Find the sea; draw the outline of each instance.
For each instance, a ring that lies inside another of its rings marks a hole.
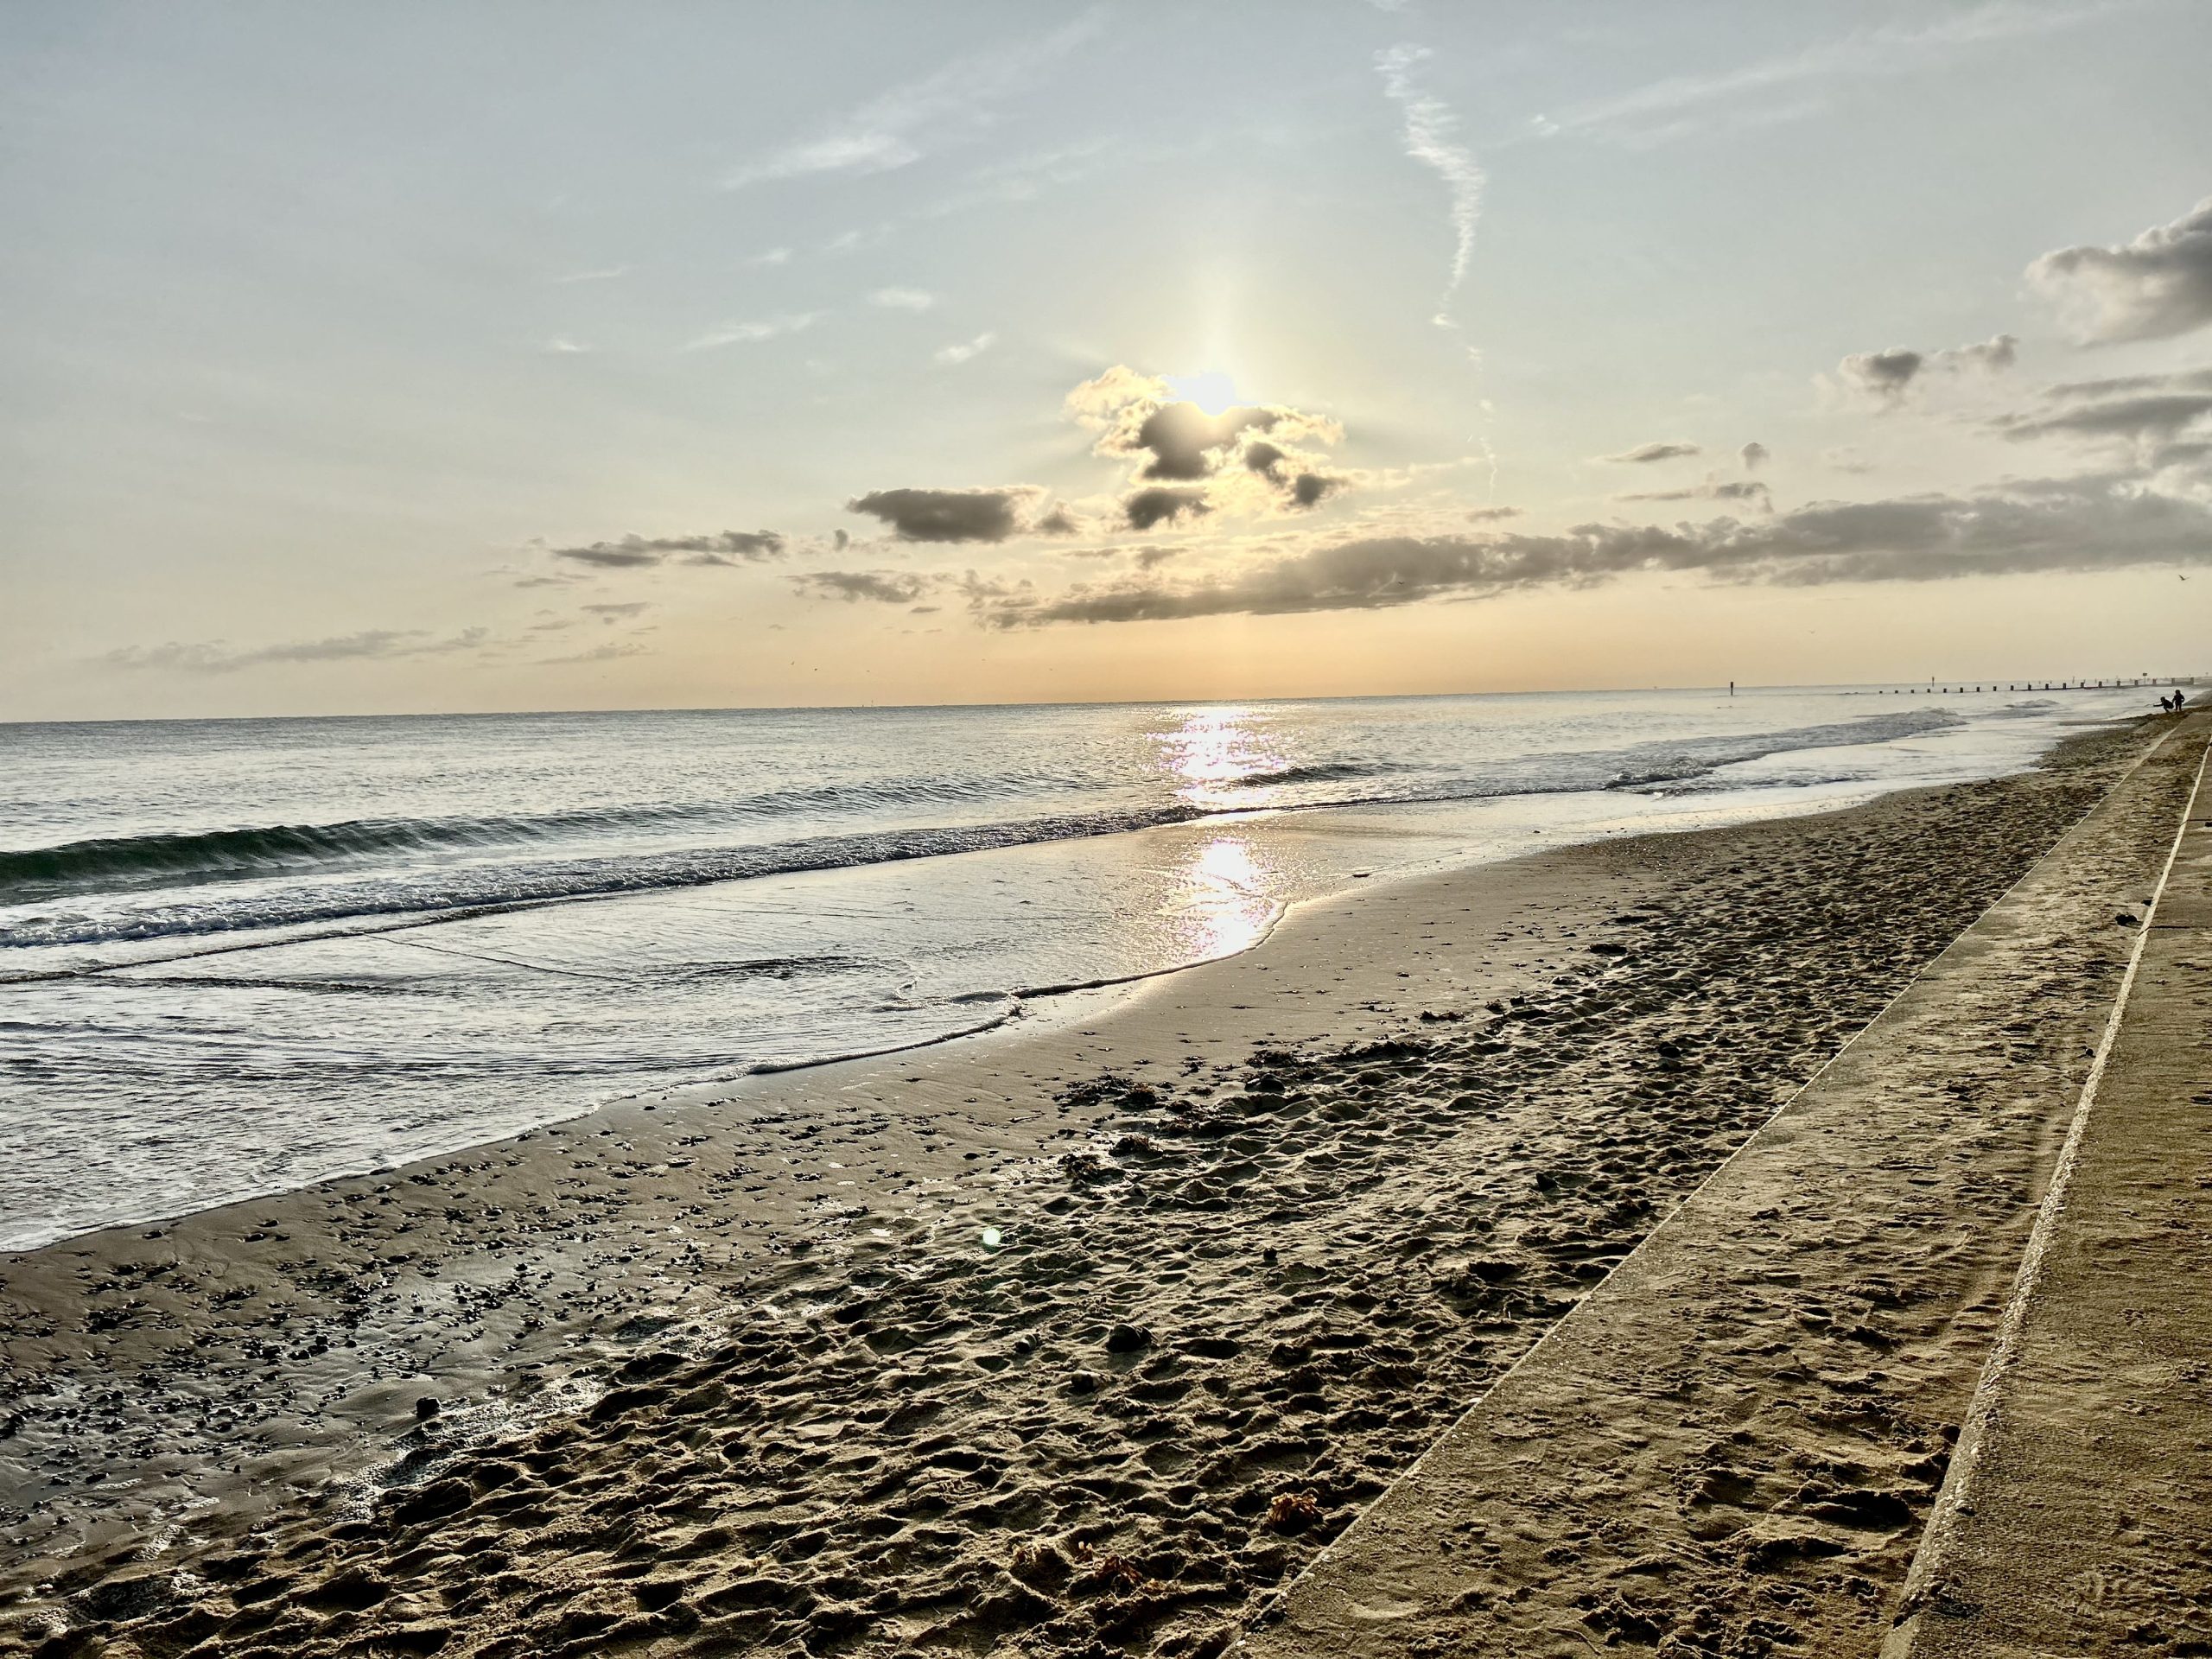
[[[2150,691],[1815,688],[1166,704],[635,712],[0,725],[0,1249],[22,1249],[116,1224],[146,1222],[479,1144],[628,1098],[944,1040],[1034,1016],[1076,989],[1133,982],[1251,947],[1291,908],[1376,881],[1604,837],[1820,811],[1909,787],[2025,770],[2071,728],[2143,712]]]

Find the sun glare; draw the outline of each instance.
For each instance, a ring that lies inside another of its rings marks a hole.
[[[1162,377],[1175,397],[1192,404],[1209,416],[1218,416],[1240,402],[1233,380],[1226,372],[1211,370],[1185,376],[1168,375]]]

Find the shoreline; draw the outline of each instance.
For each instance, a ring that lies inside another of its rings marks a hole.
[[[1630,790],[1622,799],[1664,802],[1654,822],[1627,810],[1616,817],[1569,816],[1555,824],[1490,823],[1478,817],[1446,826],[1392,816],[1448,811],[1478,814],[1546,797],[1520,794],[1470,799],[1319,803],[1208,813],[1194,823],[1267,826],[1273,850],[1334,842],[1337,869],[1319,891],[1298,892],[1296,880],[1269,900],[1269,918],[1248,941],[1183,960],[1091,977],[1052,979],[954,997],[943,1009],[973,1001],[1000,1005],[993,1018],[879,1043],[855,1031],[860,1046],[695,1070],[688,1081],[664,1082],[649,1069],[604,1078],[607,1092],[582,1095],[549,1116],[504,1116],[470,1124],[463,1139],[416,1136],[413,1147],[368,1159],[313,1157],[301,1179],[257,1190],[250,1182],[217,1187],[223,1195],[184,1206],[166,1200],[72,1214],[67,1232],[0,1240],[0,1256],[29,1252],[118,1228],[169,1226],[210,1210],[276,1199],[334,1181],[391,1173],[647,1101],[695,1100],[757,1077],[773,1077],[904,1054],[1014,1027],[1038,1016],[1040,1004],[1073,995],[1135,988],[1256,948],[1296,909],[1345,897],[1372,874],[1389,882],[1463,875],[1496,862],[1606,840],[1780,821],[1853,809],[1889,793],[1958,786],[1959,779],[1903,785],[1834,779],[1793,788],[1748,785],[1743,791],[1651,797]],[[182,938],[117,961],[0,974],[0,986],[86,980],[228,956],[335,942],[354,943],[512,913],[671,897],[685,890],[643,889],[510,901],[338,925],[315,923],[276,930],[277,937]],[[1414,857],[1395,868],[1354,870],[1346,851],[1379,835],[1451,845],[1452,849]],[[996,852],[1048,855],[1118,835],[1020,844]],[[2100,715],[2062,723],[2108,732],[2126,722]],[[1128,832],[1136,837],[1185,832],[1193,824],[1178,822]],[[2041,763],[2018,758],[1988,782],[2031,771]],[[1615,792],[1599,789],[1562,798],[1612,801]]]
[[[1849,884],[1925,855],[1968,888],[2094,796],[2115,755],[2146,741],[2137,726],[2070,741],[2038,772],[1724,830],[1615,838],[1349,893],[1294,909],[1261,946],[1183,969],[1054,1022],[613,1107],[504,1142],[146,1228],[82,1235],[0,1265],[12,1373],[44,1385],[0,1447],[9,1514],[0,1621],[60,1618],[82,1631],[231,1612],[234,1651],[256,1632],[245,1603],[179,1591],[170,1565],[230,1561],[257,1521],[337,1560],[369,1545],[344,1517],[346,1479],[382,1459],[401,1465],[372,1513],[388,1517],[437,1491],[461,1518],[519,1476],[476,1490],[497,1444],[446,1432],[463,1413],[415,1418],[423,1395],[530,1403],[571,1376],[609,1376],[613,1392],[507,1436],[592,1440],[607,1402],[631,1394],[660,1446],[677,1377],[768,1399],[807,1339],[810,1377],[844,1357],[976,1387],[1043,1365],[1067,1394],[1039,1432],[1149,1389],[1155,1416],[1217,1385],[1264,1403],[1266,1329],[1376,1313],[1300,1288],[1376,1272],[1421,1222],[1389,1211],[1393,1181],[1445,1179],[1458,1152],[1554,1172],[1486,1215],[1519,1265],[1468,1332],[1376,1331],[1364,1345],[1408,1351],[1347,1385],[1327,1344],[1270,1365],[1315,1373],[1301,1394],[1380,1421],[1324,1436],[1278,1472],[1322,1494],[1314,1523],[1258,1528],[1235,1573],[1199,1574],[1198,1541],[1250,1518],[1214,1514],[1134,1441],[1092,1519],[995,1522],[1057,1537],[1064,1583],[1001,1592],[1090,1609],[1098,1598],[1067,1552],[1080,1544],[1180,1593],[1144,1600],[1135,1622],[1163,1637],[1242,1607],[1349,1517],[1371,1464],[1419,1451],[1417,1417],[1557,1322],[1623,1238],[1631,1244],[1691,1172],[1708,1166],[1874,1010],[1864,1005],[1905,939],[1923,961],[1968,893],[1923,894],[1925,914],[1884,920]],[[988,1337],[995,1314],[840,1324],[849,1299],[935,1275],[939,1306],[966,1286],[1028,1284],[1046,1332]],[[795,1642],[836,1599],[769,1572],[792,1593],[694,1615]],[[1197,1307],[1138,1318],[1153,1287],[1127,1254],[1170,1221],[1181,1281],[1208,1287]],[[390,1605],[329,1612],[250,1598],[251,1606],[304,1620],[275,1652],[387,1623],[417,1592],[394,1588]],[[1827,928],[1812,960],[1783,960],[1768,928],[1730,920],[1794,908]],[[1657,1108],[1718,1065],[1729,1077],[1717,1117],[1689,1125]],[[216,1503],[153,1558],[133,1541],[199,1496]],[[1649,1143],[1613,1147],[1571,1183],[1622,1111],[1649,1120]],[[91,1470],[85,1440],[166,1451]],[[1123,1220],[1128,1241],[1077,1237],[1088,1210]],[[472,1613],[453,1632],[480,1652],[502,1640]],[[136,1615],[99,1590],[154,1578]],[[1931,854],[1923,827],[1942,822],[1974,843]],[[1173,1514],[1105,1521],[1116,1503],[1166,1503]],[[963,1456],[931,1478],[988,1491]],[[248,1383],[258,1420],[213,1407]],[[1001,1548],[954,1555],[1004,1577]],[[1773,1008],[1775,1027],[1743,1029],[1743,1003]],[[1804,1007],[1805,986],[1834,987],[1837,1007]],[[701,1605],[717,1591],[694,1586],[664,1605]],[[1448,1102],[1433,1079],[1475,1065]],[[93,1488],[130,1478],[129,1498],[105,1503]],[[1187,1541],[1142,1552],[1147,1527]],[[770,1434],[811,1445],[802,1421]],[[918,1618],[888,1606],[862,1624]],[[1309,1264],[1253,1263],[1262,1249]]]

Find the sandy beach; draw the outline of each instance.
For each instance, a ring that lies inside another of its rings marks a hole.
[[[2038,772],[1747,828],[1619,840],[1371,888],[1298,909],[1257,949],[1143,986],[1051,1001],[1007,1032],[601,1113],[427,1164],[54,1245],[0,1262],[8,1413],[0,1437],[0,1645],[56,1656],[951,1652],[1215,1654],[1846,1042],[2141,760],[2162,734],[2147,722],[2070,740]],[[2120,927],[2085,944],[2068,999],[2012,1039],[2063,1073],[2101,1023],[2127,942]],[[1897,1509],[1863,1574],[1878,1601],[1943,1478],[1940,1438],[1891,1484]],[[2013,1210],[2033,1196],[2032,1167],[1988,1173]],[[2139,850],[2163,856],[2171,815],[2161,806]]]

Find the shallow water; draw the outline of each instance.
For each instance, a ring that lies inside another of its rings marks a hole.
[[[1156,973],[1248,947],[1290,905],[1373,876],[1508,856],[1535,845],[1820,810],[1915,784],[1996,775],[2029,765],[2072,721],[2139,712],[2142,691],[1925,696],[1813,690],[1012,709],[713,712],[0,727],[0,1248],[22,1248],[108,1224],[166,1216],[470,1144],[632,1094],[933,1039],[1014,1017],[1042,989]]]

